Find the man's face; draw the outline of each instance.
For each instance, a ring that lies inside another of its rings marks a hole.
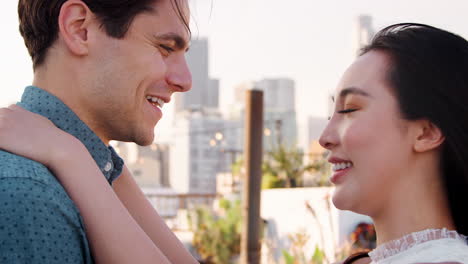
[[[190,90],[192,81],[190,72],[185,59],[185,54],[188,47],[189,34],[173,6],[172,0],[157,1],[153,7],[156,12],[143,13],[136,16],[127,33],[123,39],[117,39],[107,36],[103,30],[96,32],[94,44],[90,49],[88,66],[91,70],[86,92],[80,100],[79,104],[89,117],[87,123],[106,144],[108,140],[114,140],[134,142],[140,145],[147,145],[152,143],[154,139],[154,127],[162,116],[162,104],[169,102],[174,92],[185,92]],[[189,17],[188,5],[186,0],[179,0],[185,17]]]

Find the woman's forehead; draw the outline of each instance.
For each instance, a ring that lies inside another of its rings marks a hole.
[[[371,51],[357,58],[348,68],[343,75],[335,91],[335,98],[345,89],[349,89],[350,87],[354,87],[370,94],[372,94],[373,90],[378,89],[387,83],[387,77],[390,61],[388,57],[385,53],[378,51]]]

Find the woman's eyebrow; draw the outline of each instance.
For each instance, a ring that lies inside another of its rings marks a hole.
[[[368,97],[372,97],[370,94],[359,88],[355,87],[349,87],[342,90],[341,91],[339,95],[339,98],[342,99],[351,94],[353,94]],[[333,96],[331,98],[333,103],[334,101],[335,103],[335,97]]]
[[[350,94],[353,94],[368,97],[372,97],[371,95],[363,90],[356,87],[350,87],[348,88],[342,89],[339,95],[340,98],[343,98]]]

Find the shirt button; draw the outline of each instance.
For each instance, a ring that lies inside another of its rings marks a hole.
[[[112,168],[112,163],[111,162],[107,162],[107,163],[104,168],[105,172],[109,172]]]

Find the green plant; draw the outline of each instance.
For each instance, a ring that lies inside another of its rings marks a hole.
[[[222,198],[219,203],[223,216],[217,215],[206,207],[199,207],[194,210],[195,219],[189,218],[189,223],[194,233],[193,242],[194,247],[205,261],[205,263],[220,264],[224,264],[229,263],[230,259],[240,253],[241,215],[241,206],[240,201],[231,202]]]
[[[299,149],[295,147],[288,148],[282,144],[277,146],[276,146],[270,151],[266,153],[262,166],[263,176],[267,175],[266,180],[270,175],[278,178],[280,181],[275,182],[274,187],[280,182],[284,184],[282,187],[288,188],[301,186],[302,175],[306,172],[314,170],[314,164],[309,164],[305,165],[303,161],[303,152]]]
[[[313,255],[308,259],[305,253],[305,247],[310,238],[304,231],[302,231],[295,233],[288,236],[291,242],[290,252],[285,250],[282,251],[285,263],[288,264],[321,264],[328,263],[325,255],[324,251],[317,246],[315,248]]]
[[[264,189],[281,188],[285,186],[285,181],[281,179],[270,173],[265,173],[262,175],[262,179],[261,188]]]
[[[331,169],[331,165],[327,160],[328,153],[326,152],[322,154],[312,162],[311,169],[308,171],[314,174],[314,179],[312,183],[311,182],[311,186],[319,187],[324,186],[331,186],[331,182],[329,181]]]

